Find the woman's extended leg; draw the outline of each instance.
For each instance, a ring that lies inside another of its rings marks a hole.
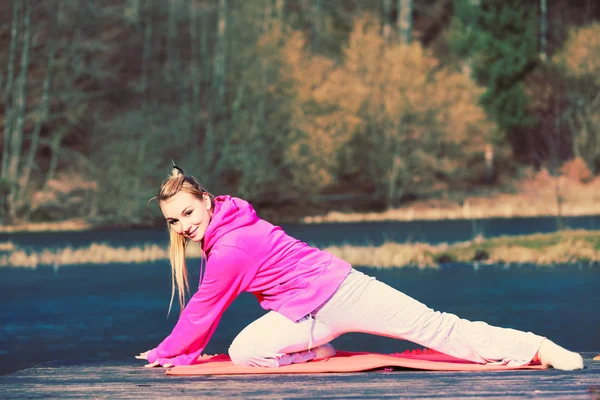
[[[316,319],[338,335],[344,332],[361,332],[404,339],[456,357],[480,363],[501,362],[512,365],[523,365],[533,361],[543,341],[546,348],[548,343],[553,343],[541,336],[512,329],[491,326],[483,322],[471,322],[451,314],[434,311],[423,304],[383,283],[354,269],[333,297],[315,313]],[[577,369],[580,356],[553,345],[565,351],[562,356],[570,353],[573,357],[563,369]],[[564,365],[559,366],[555,356],[554,363],[548,362],[558,368]],[[539,354],[543,361],[542,350]]]
[[[310,315],[297,322],[293,322],[279,313],[271,311],[247,326],[234,340],[229,349],[229,354],[234,364],[239,365],[274,367],[309,361],[319,357],[322,352],[324,356],[332,356],[333,348],[322,346],[336,337],[328,327],[317,321]]]

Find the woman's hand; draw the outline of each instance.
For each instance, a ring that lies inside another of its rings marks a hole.
[[[135,356],[136,359],[140,359],[147,360],[148,353],[152,350],[148,350],[148,351],[138,354],[140,355]],[[150,368],[160,366],[160,362],[156,361],[148,364],[143,367]],[[169,368],[173,366],[172,364],[168,364],[168,363],[163,365],[164,368]]]
[[[154,362],[149,364],[147,364],[143,367],[149,368],[151,368],[155,367],[160,366],[159,362],[157,361]],[[173,367],[173,365],[168,363],[161,366],[164,368],[168,368]]]
[[[148,350],[148,351],[140,353],[139,355],[135,356],[136,359],[140,359],[147,360],[147,357],[151,350]]]

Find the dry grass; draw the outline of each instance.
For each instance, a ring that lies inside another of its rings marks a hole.
[[[396,267],[415,266],[420,268],[431,267],[435,268],[443,263],[453,262],[464,263],[479,262],[489,264],[531,264],[546,266],[561,264],[594,265],[600,263],[600,231],[573,230],[547,234],[539,234],[520,236],[508,236],[489,239],[478,237],[471,241],[449,245],[448,244],[432,245],[419,243],[409,244],[389,243],[376,247],[372,246],[362,247],[351,246],[331,247],[326,250],[355,265],[382,267]]]
[[[600,263],[600,231],[565,231],[557,233],[520,236],[502,237],[487,239],[479,237],[471,241],[449,245],[445,244],[433,245],[418,243],[407,244],[387,243],[380,246],[336,246],[326,248],[326,250],[356,266],[372,266],[381,268],[402,267],[437,268],[441,263],[456,262],[466,263],[477,262],[493,264],[526,264],[549,265],[561,264],[594,265]],[[96,243],[84,248],[74,249],[70,247],[55,250],[43,249],[38,252],[28,252],[8,242],[0,244],[0,250],[8,254],[0,254],[0,267],[28,267],[49,266],[58,267],[70,265],[124,263],[141,263],[168,260],[167,249],[151,244],[131,248],[115,247]],[[199,246],[191,244],[187,251],[188,258],[200,258],[202,254]]]
[[[345,245],[341,246],[328,247],[326,250],[353,265],[366,266],[373,266],[379,268],[414,266],[421,268],[436,267],[437,265],[434,259],[435,254],[443,249],[447,249],[447,245],[442,245],[434,246],[420,243],[410,244],[391,243],[386,243],[381,246],[370,246],[362,247]]]
[[[564,176],[557,178],[551,177],[547,172],[543,171],[531,178],[526,179],[519,183],[515,194],[496,194],[485,197],[477,196],[467,198],[460,204],[456,202],[433,200],[417,202],[413,205],[392,209],[382,212],[345,213],[335,211],[322,216],[306,217],[302,219],[304,223],[373,221],[394,220],[404,221],[421,220],[467,219],[557,216],[557,183],[562,199],[562,216],[573,216],[600,215],[600,177],[586,183],[582,183]]]
[[[73,219],[73,220],[50,222],[28,223],[13,225],[8,225],[0,226],[0,232],[3,233],[20,232],[25,231],[29,232],[52,231],[79,231],[88,230],[93,227],[91,223],[81,219]]]
[[[124,263],[137,263],[152,262],[169,259],[168,250],[154,244],[148,244],[138,247],[127,248],[123,247],[114,247],[104,244],[93,243],[89,246],[75,249],[70,247],[54,250],[44,249],[38,252],[28,252],[13,246],[8,255],[0,255],[0,267],[24,267],[35,268],[39,266],[51,266],[56,267],[72,265]],[[188,258],[201,258],[201,251],[199,246],[191,245],[187,252]]]
[[[480,261],[495,264],[530,264],[543,265],[566,264],[595,264],[600,262],[600,231],[568,230],[557,233],[499,237],[485,240],[480,239],[451,246],[444,252],[436,254],[439,260],[443,255],[448,260],[460,262]]]
[[[0,242],[0,251],[6,252],[9,251],[14,251],[16,247],[13,243],[9,241],[10,242]]]
[[[439,200],[421,200],[410,205],[381,212],[346,212],[332,211],[325,215],[304,217],[298,222],[309,223],[338,222],[435,220],[501,218],[550,216],[557,216],[557,184],[562,199],[561,212],[563,216],[579,216],[600,215],[600,177],[581,183],[579,175],[569,172],[558,178],[550,176],[547,171],[543,170],[522,180],[516,186],[516,193],[498,193],[487,196],[470,196],[461,201]],[[0,226],[0,232],[37,231],[77,231],[88,230],[94,227],[94,223],[81,219],[74,220]]]

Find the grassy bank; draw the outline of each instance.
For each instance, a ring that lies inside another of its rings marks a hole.
[[[93,229],[95,224],[82,219],[74,219],[72,220],[45,222],[35,222],[23,223],[12,225],[4,225],[0,226],[0,233],[25,232],[43,232],[66,231],[81,231]]]
[[[366,247],[346,246],[332,247],[328,249],[332,253],[350,262],[354,265],[363,265],[381,267],[392,267],[415,266],[422,268],[427,267],[435,267],[447,263],[470,263],[475,262],[489,264],[533,264],[546,266],[560,264],[594,265],[600,262],[600,231],[563,231],[558,233],[517,236],[507,236],[489,239],[477,238],[471,241],[453,244],[430,245],[419,243],[408,244],[388,243],[381,246],[370,246]]]
[[[560,264],[595,265],[600,264],[600,231],[564,231],[556,233],[519,236],[508,236],[489,239],[477,238],[471,241],[454,244],[431,245],[422,243],[386,243],[380,246],[335,246],[324,249],[356,266],[373,266],[382,268],[403,267],[435,268],[442,264],[455,262],[464,263],[476,262],[490,264],[534,264],[546,266]],[[0,267],[20,267],[35,268],[39,266],[48,266],[59,267],[71,265],[120,263],[141,263],[168,260],[168,250],[153,244],[130,248],[116,247],[95,243],[83,248],[42,249],[33,252],[22,249],[10,242],[0,243]],[[201,253],[199,246],[191,244],[187,250],[189,258],[201,258]]]
[[[302,218],[304,223],[376,221],[391,220],[409,221],[414,220],[473,219],[555,216],[581,216],[600,215],[600,177],[585,183],[564,176],[557,178],[551,177],[546,173],[542,172],[533,177],[524,179],[515,184],[514,192],[510,193],[494,191],[484,195],[465,195],[452,199],[433,199],[416,201],[401,207],[379,212],[347,212],[333,211],[323,215]]]
[[[436,220],[459,219],[474,220],[490,218],[502,218],[556,216],[583,216],[600,215],[600,176],[584,183],[566,176],[552,177],[545,170],[536,174],[517,181],[508,188],[490,188],[488,193],[456,192],[445,196],[439,193],[431,198],[417,200],[400,207],[377,212],[332,211],[322,215],[298,217],[288,209],[271,210],[267,212],[258,212],[262,216],[276,223],[292,222],[311,223],[336,222],[388,221]],[[27,223],[0,226],[0,233],[47,231],[79,231],[105,227],[114,227],[125,228],[135,226],[163,226],[160,218],[156,220],[141,220],[136,223],[126,222],[118,226],[99,219],[94,220],[76,219],[64,221]],[[141,225],[145,222],[152,225]],[[297,207],[291,206],[295,211]]]

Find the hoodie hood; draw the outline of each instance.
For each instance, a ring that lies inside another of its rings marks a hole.
[[[217,196],[215,202],[213,216],[204,235],[202,247],[207,254],[217,241],[226,234],[241,227],[253,224],[259,220],[253,207],[247,202],[241,199],[229,196]]]

